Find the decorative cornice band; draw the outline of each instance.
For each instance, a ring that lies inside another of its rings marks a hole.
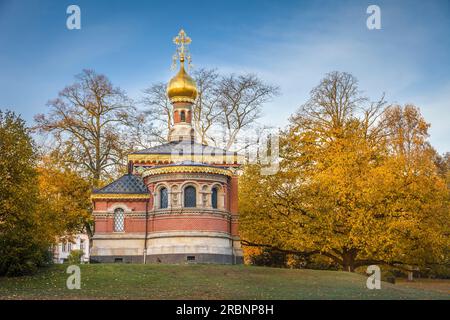
[[[191,104],[195,102],[195,99],[184,96],[175,96],[170,98],[171,103],[183,102],[190,103],[192,103]]]
[[[221,210],[193,210],[185,211],[178,209],[173,210],[167,209],[162,210],[153,210],[148,212],[148,218],[159,217],[179,217],[186,216],[221,218],[230,218],[231,214],[227,211]],[[97,218],[104,218],[113,217],[113,213],[106,211],[94,211],[93,216]],[[125,212],[125,217],[135,217],[145,218],[146,214],[145,212]]]
[[[196,173],[169,173],[167,174],[155,175],[147,177],[147,183],[156,183],[160,182],[175,183],[179,183],[180,181],[193,180],[199,180],[203,181],[214,182],[214,183],[219,182],[224,184],[227,183],[227,176],[219,175],[208,174],[208,175]],[[145,173],[145,170],[141,171]]]
[[[201,173],[216,174],[228,176],[232,176],[233,174],[231,170],[211,167],[199,166],[166,166],[168,167],[151,168],[145,171],[142,175],[143,178],[150,176],[162,174],[173,173]]]

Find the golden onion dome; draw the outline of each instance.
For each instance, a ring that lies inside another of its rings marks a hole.
[[[171,102],[188,102],[193,103],[196,98],[198,93],[196,85],[194,79],[189,76],[185,70],[183,60],[180,64],[180,69],[178,73],[169,81],[167,88],[167,93],[169,98]]]

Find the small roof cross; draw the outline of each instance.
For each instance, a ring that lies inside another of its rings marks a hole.
[[[188,68],[192,67],[191,66],[191,57],[189,51],[187,47],[192,41],[190,37],[189,38],[183,29],[181,29],[177,36],[172,39],[174,43],[177,47],[176,52],[173,57],[172,69],[176,69],[175,68],[177,64],[178,59],[183,66],[185,60],[189,61],[188,62]]]

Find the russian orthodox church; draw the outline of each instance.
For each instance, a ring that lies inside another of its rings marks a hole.
[[[191,41],[182,29],[174,41],[177,46],[176,58],[180,65],[179,71],[170,81],[167,88],[167,94],[173,107],[173,116],[174,122],[169,134],[168,143],[132,153],[128,155],[128,173],[106,186],[93,192],[92,197],[95,226],[90,261],[105,262],[148,263],[216,263],[231,264],[242,263],[243,258],[238,231],[238,177],[237,172],[241,161],[237,153],[224,150],[197,142],[192,124],[192,107],[198,94],[196,84],[185,70],[185,61],[190,62],[187,46]]]

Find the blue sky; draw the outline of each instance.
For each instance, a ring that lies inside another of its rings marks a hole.
[[[0,0],[0,108],[18,111],[31,125],[34,114],[47,111],[46,101],[56,97],[59,91],[74,81],[73,76],[85,68],[91,68],[108,76],[114,84],[126,90],[131,98],[139,99],[142,90],[153,82],[166,81],[174,74],[170,67],[174,46],[171,41],[182,27],[194,41],[190,47],[195,67],[217,68],[223,72],[252,72],[281,88],[281,95],[264,107],[264,116],[259,122],[284,127],[288,118],[307,98],[309,92],[328,71],[349,71],[359,79],[361,89],[375,101],[384,91],[389,102],[402,104],[413,103],[420,108],[427,121],[431,123],[431,141],[440,153],[450,150],[450,0],[417,1],[407,0],[375,1],[267,1],[263,0],[231,1],[78,1],[41,1]],[[366,9],[371,3],[381,7],[382,30],[368,30],[366,26]],[[66,26],[66,9],[72,3],[81,7],[82,30],[68,30]]]

